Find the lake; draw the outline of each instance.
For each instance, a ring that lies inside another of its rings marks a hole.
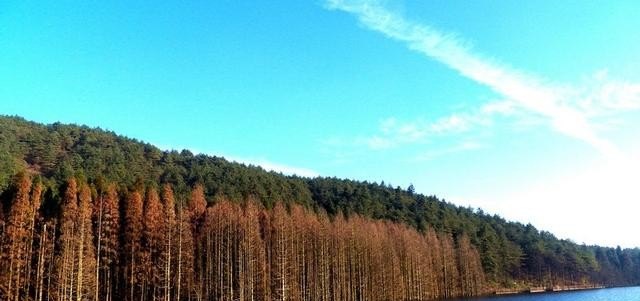
[[[624,287],[622,288],[613,288],[563,292],[556,292],[533,294],[529,294],[502,296],[497,296],[477,298],[454,299],[458,301],[519,301],[635,301],[640,300],[640,287]]]

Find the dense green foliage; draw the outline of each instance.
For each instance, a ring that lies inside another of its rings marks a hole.
[[[550,285],[561,283],[595,282],[610,285],[640,284],[640,250],[579,245],[567,240],[561,240],[530,225],[507,221],[500,217],[469,208],[459,207],[436,198],[415,193],[412,187],[405,189],[382,184],[320,177],[311,179],[268,172],[259,167],[230,162],[220,157],[193,154],[188,151],[163,151],[149,144],[117,135],[111,132],[82,126],[58,124],[42,125],[16,117],[0,117],[0,191],[8,195],[7,189],[13,175],[22,170],[41,175],[47,189],[46,197],[54,210],[59,201],[60,188],[68,177],[73,175],[94,183],[108,181],[130,186],[157,183],[168,183],[174,186],[178,200],[184,200],[191,186],[197,183],[203,184],[207,198],[211,203],[221,198],[239,201],[251,197],[257,198],[269,209],[276,201],[295,202],[316,210],[323,210],[332,215],[342,211],[347,217],[354,212],[363,216],[406,223],[422,230],[432,227],[438,231],[451,233],[456,237],[465,233],[480,251],[482,264],[488,278],[497,285],[510,286],[519,283]],[[10,206],[7,196],[1,198],[5,209]]]

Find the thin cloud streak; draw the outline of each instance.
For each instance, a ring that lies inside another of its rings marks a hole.
[[[457,113],[444,117],[438,119],[434,121],[416,120],[408,122],[401,122],[394,118],[388,118],[380,122],[379,129],[380,133],[372,137],[360,139],[359,144],[364,144],[373,150],[381,150],[395,148],[406,144],[427,143],[429,139],[439,136],[445,136],[453,134],[459,134],[467,132],[479,126],[488,126],[491,122],[489,116],[495,112],[481,112],[472,114],[462,113]]]
[[[586,142],[607,156],[616,156],[620,153],[613,144],[596,133],[585,111],[574,107],[579,102],[586,105],[597,96],[606,98],[595,100],[613,109],[640,107],[640,85],[629,83],[603,83],[601,88],[596,91],[588,91],[586,96],[583,89],[555,86],[535,77],[494,62],[475,53],[457,36],[436,30],[431,27],[409,21],[383,7],[376,1],[359,1],[327,0],[328,9],[344,11],[353,15],[368,29],[379,32],[389,38],[403,42],[411,49],[421,53],[449,67],[463,76],[488,87],[506,99],[515,102],[521,108],[548,118],[553,129],[560,133]]]

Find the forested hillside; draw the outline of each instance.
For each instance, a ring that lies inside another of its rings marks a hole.
[[[412,187],[405,189],[388,185],[331,178],[304,178],[284,175],[206,155],[195,155],[188,151],[163,151],[151,145],[99,129],[61,124],[41,125],[16,117],[0,117],[0,300],[246,300],[417,300],[480,294],[502,287],[596,283],[607,285],[640,284],[640,250],[578,245],[527,225],[513,222],[469,208],[458,207],[432,196],[417,194]]]

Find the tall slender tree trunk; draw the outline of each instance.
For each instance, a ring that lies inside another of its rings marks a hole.
[[[101,253],[102,231],[102,227],[103,205],[103,198],[101,195],[99,201],[98,227],[97,232],[98,232],[97,239],[96,263],[95,274],[96,283],[94,293],[94,301],[99,301],[99,294],[100,280],[99,276],[100,266]]]
[[[164,283],[165,287],[165,296],[164,300],[167,301],[171,301],[170,294],[171,296],[171,278],[170,280],[171,272],[171,260],[172,256],[171,251],[172,247],[171,243],[172,239],[172,229],[170,229],[168,234],[168,240],[167,244],[166,249],[168,253],[166,258],[165,273],[164,277],[165,279]]]
[[[38,258],[36,270],[36,280],[35,301],[42,301],[43,282],[44,274],[44,266],[45,252],[47,241],[47,225],[48,224],[44,223],[41,230],[40,240],[40,244]]]
[[[177,283],[176,290],[177,288],[176,296],[176,300],[180,301],[181,299],[181,289],[182,269],[181,271],[182,265],[182,242],[183,220],[183,215],[181,207],[179,210],[179,216],[178,239],[178,256],[177,261],[178,259]]]
[[[83,274],[84,246],[84,223],[82,223],[80,230],[80,240],[78,250],[78,261],[77,282],[76,297],[76,301],[81,301],[83,293]]]
[[[135,281],[134,283],[135,271],[135,264],[134,251],[134,247],[132,244],[130,252],[130,258],[131,262],[130,271],[129,281],[130,291],[130,300],[128,301],[133,301],[134,299],[134,289]]]

